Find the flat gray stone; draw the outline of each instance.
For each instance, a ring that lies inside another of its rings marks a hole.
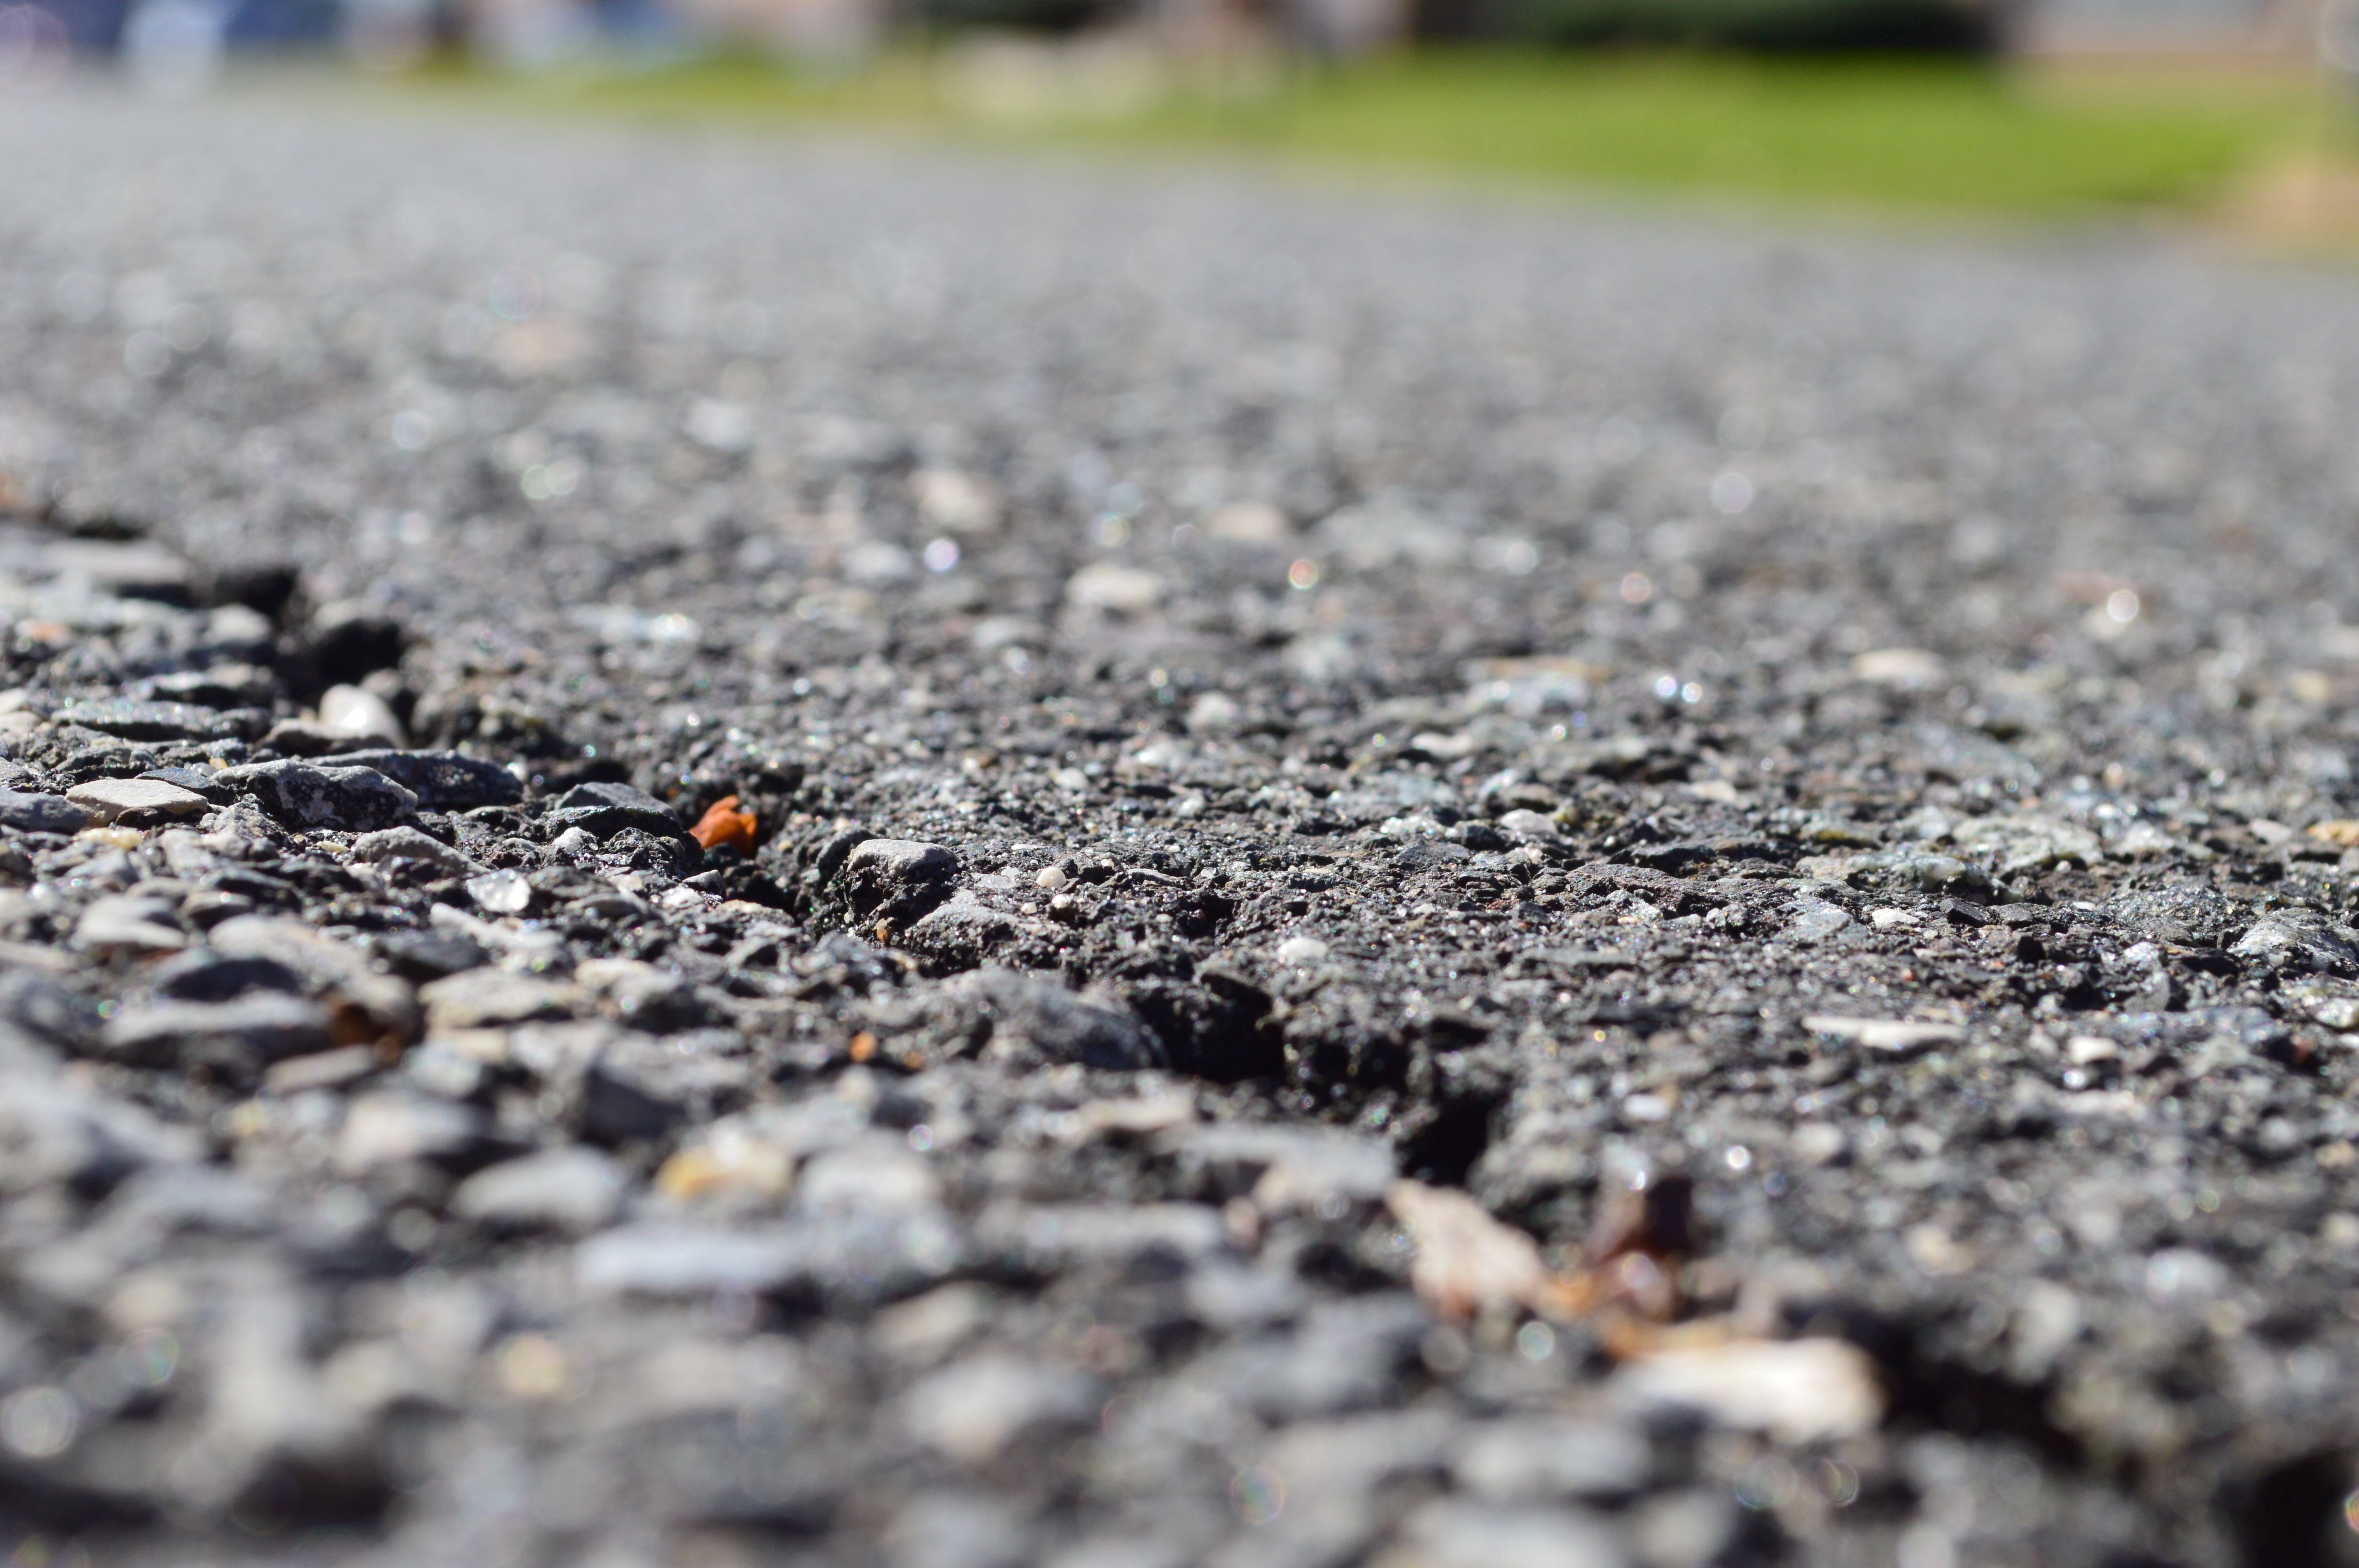
[[[474,864],[455,848],[446,845],[416,827],[396,827],[363,835],[352,845],[351,859],[367,863],[379,863],[398,859],[418,860],[460,875],[475,870]]]
[[[111,697],[65,703],[52,713],[54,720],[132,741],[200,741],[229,738],[235,733],[239,724],[219,709],[190,703]]]
[[[151,817],[185,816],[210,809],[212,803],[200,794],[158,778],[137,777],[91,780],[69,790],[65,799],[87,810],[94,821],[108,825],[126,817],[147,816]]]

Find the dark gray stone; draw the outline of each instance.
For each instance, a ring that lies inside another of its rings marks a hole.
[[[1394,856],[1395,863],[1408,871],[1451,869],[1471,860],[1473,852],[1463,846],[1439,839],[1410,842]]]
[[[80,831],[92,820],[90,812],[60,795],[0,789],[0,825],[22,832],[70,835]]]
[[[2359,933],[2312,910],[2290,907],[2269,911],[2255,922],[2230,949],[2239,956],[2296,970],[2307,970],[2344,977],[2359,976]]]
[[[578,785],[567,792],[543,819],[550,837],[577,827],[596,838],[604,839],[628,827],[663,837],[679,836],[684,831],[677,815],[663,803],[629,785],[614,783],[593,783]]]
[[[192,949],[163,961],[150,973],[150,981],[158,995],[192,1002],[221,1002],[255,990],[299,994],[307,989],[303,976],[287,965],[266,956],[226,957],[206,949]]]
[[[955,854],[942,846],[913,840],[869,838],[851,849],[837,880],[855,926],[882,920],[906,926],[947,900],[960,866]]]
[[[521,801],[524,785],[509,770],[488,761],[454,752],[373,749],[335,753],[317,758],[317,765],[324,767],[353,766],[373,768],[417,795],[420,809],[451,812]]]
[[[1138,1070],[1165,1065],[1162,1044],[1132,1014],[1087,1000],[1052,980],[1008,969],[988,968],[949,983],[946,991],[970,1028],[984,1036],[986,1053],[996,1058],[1067,1063],[1118,1070]]]
[[[366,832],[393,827],[415,816],[419,797],[381,773],[367,767],[327,767],[293,759],[225,768],[217,775],[223,784],[255,800],[271,816],[291,827]]]
[[[250,1083],[275,1061],[321,1050],[328,1043],[327,1014],[316,1002],[272,990],[258,990],[232,1000],[218,1001],[171,1001],[119,1014],[107,1024],[99,1043],[104,1055],[145,1067],[203,1068],[237,1083]]]
[[[147,741],[195,741],[227,738],[239,733],[239,723],[218,709],[190,703],[110,697],[65,703],[51,714],[55,720],[128,740]]]
[[[137,776],[176,785],[201,795],[216,805],[228,804],[235,798],[235,791],[221,783],[218,770],[201,766],[173,765],[149,769]]]

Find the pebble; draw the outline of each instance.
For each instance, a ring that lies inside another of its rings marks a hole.
[[[1162,1044],[1132,1015],[1084,999],[1052,980],[994,967],[957,979],[948,993],[988,1025],[987,1055],[1004,1061],[1042,1060],[1116,1070],[1136,1070],[1162,1065],[1165,1054]]]
[[[1794,902],[1795,915],[1786,925],[1784,933],[1789,941],[1807,945],[1821,943],[1853,925],[1851,915],[1838,905],[1823,901],[1801,898]]]
[[[630,785],[613,783],[592,783],[577,785],[562,795],[543,820],[552,835],[578,827],[603,841],[629,827],[667,838],[680,834],[679,819],[670,807]]]
[[[71,835],[80,831],[91,823],[91,813],[67,797],[52,795],[0,789],[0,826],[27,833]]]
[[[1534,1501],[1558,1498],[1619,1498],[1643,1490],[1654,1470],[1651,1446],[1643,1434],[1628,1426],[1597,1420],[1536,1415],[1506,1418],[1479,1426],[1458,1445],[1451,1458],[1451,1470],[1459,1486],[1479,1497],[1498,1501]]]
[[[493,806],[511,805],[522,799],[523,784],[507,769],[483,759],[449,752],[424,751],[366,750],[337,752],[316,759],[321,767],[362,767],[378,772],[417,795],[420,809],[446,812],[460,812]]]
[[[83,910],[74,927],[73,945],[84,949],[125,949],[153,952],[175,951],[188,946],[190,937],[179,926],[176,908],[170,901],[135,894],[116,894],[96,900]]]
[[[536,1020],[572,1017],[581,1000],[571,986],[495,968],[478,968],[454,974],[421,986],[418,993],[429,1031],[434,1033],[518,1024]]]
[[[291,1056],[273,1063],[262,1075],[261,1087],[265,1092],[287,1097],[314,1090],[344,1088],[377,1074],[385,1065],[375,1051],[369,1046],[353,1045]]]
[[[473,1157],[486,1147],[488,1128],[484,1114],[473,1107],[398,1091],[365,1095],[352,1101],[335,1146],[334,1162],[338,1173],[349,1177],[364,1176],[386,1167],[415,1162],[446,1165],[481,1163]]]
[[[155,778],[93,779],[68,790],[66,799],[88,811],[91,820],[104,825],[135,817],[154,820],[189,816],[209,810],[212,804],[202,795]]]
[[[524,914],[533,903],[535,891],[529,879],[516,871],[498,871],[473,877],[467,881],[466,889],[471,900],[487,914],[498,915],[513,915]]]
[[[1078,570],[1066,583],[1067,602],[1081,608],[1135,615],[1153,609],[1161,600],[1166,589],[1162,578],[1150,570],[1113,562],[1095,562]]]
[[[1912,689],[1928,689],[1940,685],[1947,678],[1947,665],[1940,656],[1921,649],[1894,647],[1866,651],[1854,656],[1852,662],[1852,674],[1859,680]]]
[[[2348,978],[2359,977],[2359,933],[2310,909],[2282,908],[2264,913],[2229,949],[2239,957],[2269,959],[2295,968]]]
[[[1503,814],[1497,820],[1496,826],[1501,832],[1520,842],[1539,843],[1557,843],[1562,836],[1553,818],[1535,810],[1517,808]]]
[[[236,722],[214,708],[190,703],[110,697],[65,703],[51,715],[57,723],[75,725],[127,740],[151,741],[224,739],[235,733]]]
[[[1376,1559],[1386,1568],[1628,1568],[1632,1561],[1617,1532],[1597,1515],[1569,1509],[1492,1504],[1443,1498],[1420,1507],[1402,1524],[1402,1546]]]
[[[656,1173],[655,1187],[663,1195],[684,1203],[713,1199],[763,1202],[783,1200],[793,1181],[798,1148],[742,1119],[724,1119],[703,1130],[694,1142],[671,1155]]]
[[[1279,964],[1299,968],[1308,968],[1324,962],[1330,955],[1330,946],[1321,939],[1306,935],[1299,934],[1286,938],[1277,945],[1272,955]]]
[[[283,760],[226,767],[216,775],[223,784],[254,799],[273,817],[291,827],[362,832],[393,827],[415,816],[419,797],[381,773],[368,767],[316,765],[303,761]]]
[[[1863,1018],[1827,1014],[1812,1014],[1802,1020],[1805,1030],[1832,1038],[1851,1041],[1875,1051],[1903,1053],[1940,1044],[1959,1043],[1965,1038],[1964,1030],[1958,1025],[1921,1021]]]
[[[1658,1351],[1627,1363],[1614,1376],[1614,1389],[1638,1405],[1669,1405],[1698,1411],[1718,1423],[1740,1430],[1762,1432],[1788,1445],[1844,1439],[1872,1430],[1882,1418],[1885,1400],[1872,1364],[1863,1351],[1847,1342],[1825,1337],[1787,1341],[1746,1340]]]
[[[205,1069],[243,1084],[254,1083],[271,1064],[319,1051],[328,1044],[326,1012],[314,1001],[276,991],[259,990],[227,1000],[210,1002],[171,1000],[124,1011],[108,1022],[101,1047],[113,1058],[148,1066]]]
[[[407,731],[388,703],[375,693],[355,686],[339,685],[329,687],[321,697],[318,709],[320,725],[332,736],[346,741],[376,741],[398,749],[408,747]]]
[[[316,992],[332,992],[357,1011],[353,1022],[368,1022],[398,1042],[415,1038],[419,1018],[417,997],[408,981],[378,970],[366,952],[313,931],[298,919],[243,914],[216,924],[207,935],[210,945],[218,955],[270,959],[304,976],[308,988]]]
[[[886,919],[906,925],[948,899],[960,865],[954,853],[941,845],[911,840],[872,838],[853,847],[837,876],[855,925]]]
[[[475,871],[475,865],[462,853],[413,827],[390,827],[361,835],[352,845],[350,859],[366,863],[381,863],[397,860],[412,860],[457,874]]]
[[[1386,1201],[1407,1233],[1412,1249],[1408,1277],[1419,1298],[1446,1320],[1460,1320],[1547,1303],[1551,1282],[1535,1241],[1527,1235],[1495,1219],[1467,1194],[1402,1180],[1387,1189]]]
[[[598,1151],[576,1146],[549,1150],[485,1168],[466,1179],[452,1195],[451,1212],[490,1230],[516,1232],[550,1231],[574,1236],[587,1235],[605,1227],[621,1209],[625,1185],[625,1172],[612,1158]]]
[[[1234,699],[1219,691],[1208,691],[1201,694],[1190,702],[1185,722],[1190,733],[1199,735],[1222,735],[1233,732],[1243,719],[1243,709]]]
[[[2085,867],[2102,863],[2105,851],[2096,834],[2075,824],[2039,815],[2023,815],[1972,818],[1953,826],[1951,837],[1960,847],[1994,856],[2001,876],[2013,877],[2071,863]]]
[[[1099,1395],[1094,1380],[1071,1369],[1001,1356],[977,1357],[928,1377],[910,1390],[902,1407],[903,1421],[915,1437],[959,1464],[979,1466],[995,1459],[1020,1438],[1037,1441],[1054,1429],[1080,1427],[1095,1412]]]
[[[778,1289],[797,1277],[802,1254],[794,1241],[774,1234],[748,1234],[669,1223],[635,1226],[604,1232],[582,1245],[575,1253],[575,1278],[582,1288],[592,1294],[703,1298],[722,1290],[758,1293]]]

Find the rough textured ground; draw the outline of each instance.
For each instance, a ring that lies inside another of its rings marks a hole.
[[[2354,452],[2359,299],[2343,281],[2213,271],[2130,243],[2002,250],[1306,194],[1206,174],[1142,178],[872,149],[622,141],[491,122],[417,125],[234,105],[174,114],[86,92],[0,105],[0,595],[8,624],[0,717],[0,1506],[15,1563],[1452,1568],[2347,1563],[2359,1427],[2359,933],[2353,932]]]

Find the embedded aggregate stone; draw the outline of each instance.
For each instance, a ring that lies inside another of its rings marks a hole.
[[[204,795],[168,781],[144,776],[136,778],[92,780],[68,790],[66,799],[88,811],[91,819],[103,825],[128,819],[149,821],[184,816],[209,809],[211,804]]]
[[[922,916],[947,896],[959,865],[953,852],[940,845],[898,839],[870,838],[853,847],[837,874],[854,922],[879,919],[905,924]]]
[[[327,1012],[315,1002],[272,989],[259,989],[224,1000],[168,1000],[120,1014],[107,1024],[101,1044],[108,1055],[140,1065],[200,1069],[251,1082],[273,1063],[321,1049],[327,1043]]]
[[[611,1160],[594,1151],[574,1147],[547,1151],[488,1167],[469,1177],[451,1195],[451,1212],[476,1224],[498,1230],[548,1230],[577,1235],[599,1230],[620,1209],[625,1184],[625,1174]]]
[[[362,835],[353,844],[350,858],[372,864],[405,859],[419,861],[451,873],[463,873],[475,870],[473,863],[458,850],[415,827],[397,827]]]
[[[71,835],[90,825],[92,813],[62,795],[0,788],[0,825],[22,833]]]
[[[215,775],[223,784],[255,800],[270,816],[289,826],[364,831],[386,828],[413,816],[419,805],[416,795],[373,768],[359,766],[323,766],[291,759],[224,767]]]
[[[315,760],[321,767],[364,767],[378,772],[416,795],[422,809],[449,812],[514,804],[522,798],[523,784],[511,771],[487,760],[450,752],[376,750],[334,752]]]
[[[0,105],[0,1558],[113,1564],[1368,1564],[2135,1563],[2234,1568],[2341,1562],[2359,1474],[2359,566],[2346,545],[2359,309],[2346,279],[2194,259],[2158,234],[2060,246],[1289,189],[1210,168],[1165,185],[969,152],[419,124],[268,100],[162,104],[74,78]],[[125,780],[202,797],[92,821]]]
[[[223,738],[235,732],[235,722],[216,709],[191,703],[113,697],[67,703],[52,714],[54,720],[134,741],[198,741]]]

